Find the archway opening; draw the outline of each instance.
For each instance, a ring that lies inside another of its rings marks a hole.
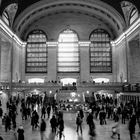
[[[111,80],[107,78],[96,78],[92,80],[96,83],[107,83]]]
[[[72,78],[63,78],[60,80],[63,86],[66,86],[76,84],[77,80],[78,79]]]
[[[28,79],[28,83],[44,83],[44,79],[38,78],[30,78],[32,79]]]

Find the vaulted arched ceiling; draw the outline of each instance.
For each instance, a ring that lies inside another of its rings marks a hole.
[[[13,30],[24,40],[25,40],[28,33],[32,30],[37,29],[35,28],[41,29],[45,31],[47,35],[49,40],[55,40],[58,38],[58,34],[68,25],[78,33],[81,40],[87,40],[89,37],[89,35],[92,31],[93,30],[97,28],[103,28],[107,30],[111,35],[112,39],[117,37],[124,31],[126,26],[125,23],[124,17],[122,12],[120,4],[121,0],[113,0],[113,2],[108,0],[30,0],[26,1],[18,0],[3,0],[1,6],[3,6],[11,2],[17,2],[18,4],[18,9],[14,22],[13,26]],[[134,4],[137,4],[138,0],[134,0]]]

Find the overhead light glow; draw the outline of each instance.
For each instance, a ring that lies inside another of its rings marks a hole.
[[[109,79],[107,78],[97,78],[92,80],[96,82],[94,83],[103,83],[101,82],[108,83],[109,81]]]
[[[44,79],[38,78],[30,78],[32,79],[28,79],[28,83],[44,83]]]

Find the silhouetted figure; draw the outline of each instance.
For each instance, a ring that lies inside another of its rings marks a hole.
[[[50,121],[51,126],[52,130],[52,132],[56,133],[57,121],[55,115],[53,115]]]
[[[82,119],[80,115],[80,113],[78,113],[76,119],[77,130],[76,130],[78,134],[79,130],[80,129],[82,135]]]
[[[7,114],[5,117],[5,132],[8,132],[6,131],[11,129],[11,120],[9,116]]]
[[[50,116],[51,108],[50,104],[47,108],[48,119]]]
[[[24,140],[24,132],[22,124],[18,129],[17,131],[18,135],[18,140]]]
[[[64,121],[62,117],[59,117],[58,122],[58,130],[57,135],[59,136],[59,140],[61,140],[62,136],[65,137],[63,133],[64,129]]]
[[[133,140],[133,137],[135,133],[135,129],[136,121],[136,115],[134,113],[130,119],[129,124],[129,130],[130,136],[130,140]]]
[[[44,119],[41,120],[40,130],[41,140],[44,140],[45,136],[46,138],[45,133],[46,127],[46,123]]]
[[[43,106],[41,112],[41,118],[43,118],[44,116],[44,119],[46,114],[46,110],[45,106]]]
[[[1,107],[0,108],[0,119],[2,117],[3,113],[3,111]]]
[[[86,119],[88,126],[89,124],[89,133],[91,136],[95,136],[96,135],[95,132],[95,125],[93,120],[93,116],[91,112],[90,112],[87,117],[87,121]]]

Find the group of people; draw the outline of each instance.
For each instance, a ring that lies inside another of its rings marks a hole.
[[[53,102],[54,103],[49,103],[45,101],[45,98],[32,97],[28,97],[25,101],[23,98],[20,102],[20,111],[19,113],[17,107],[19,106],[19,99],[15,100],[9,100],[7,103],[7,113],[3,114],[2,108],[0,108],[0,116],[2,119],[2,121],[5,126],[5,130],[6,132],[10,130],[11,129],[16,130],[16,131],[18,135],[18,140],[24,140],[24,130],[22,125],[21,125],[17,128],[16,118],[18,114],[21,113],[22,118],[21,119],[26,121],[30,119],[32,128],[32,130],[39,129],[40,131],[41,140],[43,140],[46,136],[45,134],[47,126],[46,120],[49,121],[51,128],[52,133],[59,137],[60,140],[61,140],[62,137],[65,137],[64,133],[64,125],[63,112],[60,107],[59,103]],[[76,114],[76,118],[75,122],[77,127],[76,130],[77,134],[83,134],[82,125],[84,120],[86,120],[86,122],[89,127],[89,135],[93,137],[97,136],[96,135],[96,127],[94,121],[94,119],[98,120],[99,118],[99,124],[102,125],[107,125],[109,119],[110,120],[114,120],[114,124],[112,128],[112,133],[111,137],[113,138],[116,134],[117,135],[119,140],[121,138],[120,131],[120,123],[125,124],[127,120],[128,122],[128,128],[130,135],[130,140],[134,140],[135,130],[136,123],[138,123],[140,129],[140,106],[139,102],[137,105],[133,102],[134,101],[123,104],[123,103],[118,104],[108,99],[107,100],[103,99],[103,100],[92,102],[94,103],[88,103],[88,108],[87,110],[83,109],[82,104],[80,109],[78,110]]]
[[[52,128],[52,133],[54,133],[61,139],[64,134],[63,135],[64,126],[63,113],[60,111],[58,109],[56,105],[48,103],[44,99],[42,103],[42,98],[39,99],[35,97],[30,97],[26,99],[28,100],[22,99],[21,98],[20,104],[16,101],[20,99],[14,100],[10,99],[7,103],[7,113],[3,114],[3,111],[1,106],[0,109],[0,118],[1,118],[3,123],[2,123],[5,127],[5,132],[10,131],[11,129],[15,131],[16,129],[16,135],[18,138],[18,140],[24,140],[24,130],[22,124],[17,128],[16,120],[17,116],[20,112],[21,113],[21,119],[27,121],[25,120],[30,120],[31,122],[32,129],[33,131],[38,129],[40,130],[41,140],[43,140],[45,137],[45,133],[47,125],[46,124],[46,119],[49,120],[50,120],[50,124]],[[20,105],[20,111],[19,113],[17,107],[19,107]],[[51,110],[53,115],[51,117]],[[47,113],[47,118],[46,116]]]
[[[53,113],[51,118],[50,119],[51,130],[52,132],[53,133],[60,138],[58,139],[61,140],[62,136],[65,137],[64,132],[63,134],[64,129],[64,125],[63,114],[61,111],[57,110],[56,109]],[[41,140],[44,140],[42,139],[46,138],[45,132],[46,130],[46,125],[45,116],[44,119],[42,114],[41,117],[41,123],[40,128]]]

